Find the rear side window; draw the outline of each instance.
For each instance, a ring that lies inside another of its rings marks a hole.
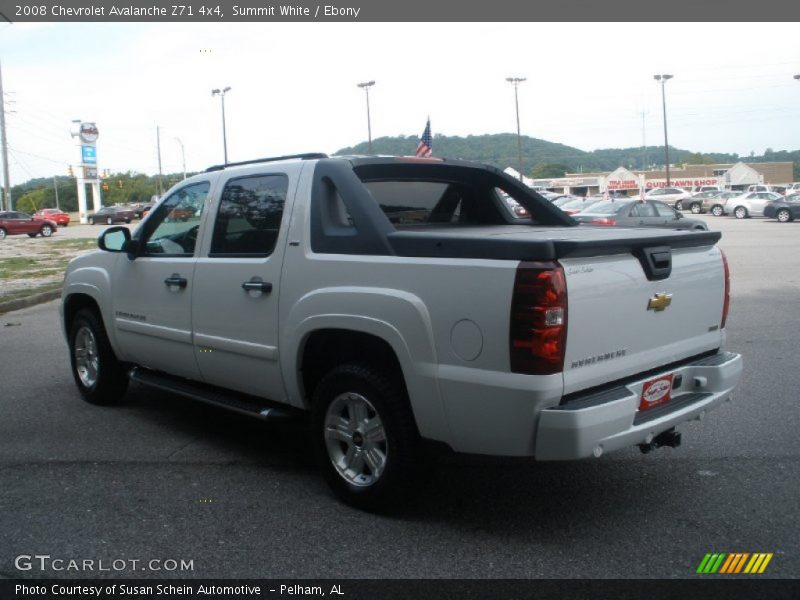
[[[288,189],[288,177],[283,174],[269,174],[243,177],[229,180],[223,189],[213,233],[210,257],[265,257],[271,255],[274,250],[278,236]]]
[[[497,206],[500,200],[495,189],[440,181],[371,181],[364,184],[393,226],[398,229],[402,229],[433,225],[459,225],[464,226],[489,224],[498,222]]]

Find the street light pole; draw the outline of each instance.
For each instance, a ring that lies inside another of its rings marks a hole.
[[[175,137],[175,139],[179,144],[181,148],[182,158],[183,178],[185,181],[186,177],[185,154],[185,152],[184,145],[181,139],[177,137]]]
[[[226,133],[225,108],[225,96],[226,92],[230,91],[231,87],[228,86],[222,89],[212,89],[212,96],[219,95],[221,99],[222,117],[223,140],[224,158],[224,163],[227,164],[228,162],[227,144]]]
[[[516,115],[517,134],[518,156],[518,164],[520,181],[523,181],[523,168],[522,163],[521,140],[521,136],[519,115],[518,92],[518,85],[527,80],[525,78],[513,77],[509,77],[505,80],[514,86],[515,105]]]
[[[370,112],[369,93],[369,89],[375,84],[375,80],[369,80],[371,81],[358,83],[357,87],[364,89],[366,96],[367,119],[368,129],[368,153],[372,154],[371,120]]]
[[[661,84],[663,117],[664,133],[665,160],[666,178],[666,186],[670,187],[670,168],[668,144],[667,129],[667,117],[665,99],[665,82],[674,77],[672,76],[674,75],[666,74],[657,75],[653,78]]]

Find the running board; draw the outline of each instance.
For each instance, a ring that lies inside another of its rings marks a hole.
[[[263,420],[275,421],[292,419],[301,415],[304,411],[264,399],[239,393],[149,370],[138,367],[134,367],[129,374],[130,380],[143,385],[176,394]]]

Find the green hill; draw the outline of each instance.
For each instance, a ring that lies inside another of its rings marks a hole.
[[[548,172],[542,177],[559,176],[558,170],[572,172],[610,171],[620,166],[641,169],[645,154],[641,147],[600,149],[589,152],[565,145],[526,136],[521,136],[523,171],[528,176],[534,175],[534,170]],[[511,166],[517,169],[517,135],[512,133],[499,134],[471,135],[465,137],[436,135],[433,140],[434,156],[479,161],[501,168]],[[791,161],[795,162],[795,179],[800,178],[800,150],[774,152],[768,148],[762,156],[741,157],[737,154],[716,153],[700,154],[670,146],[670,162],[677,165],[683,162],[728,163],[744,160],[750,162]],[[383,137],[373,140],[373,153],[391,155],[413,155],[419,140],[418,136]],[[646,151],[648,167],[659,167],[663,164],[664,146],[647,146]],[[367,141],[354,146],[340,149],[335,154],[368,154]]]

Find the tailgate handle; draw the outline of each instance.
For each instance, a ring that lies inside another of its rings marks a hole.
[[[654,247],[638,249],[635,253],[641,264],[648,280],[653,281],[667,279],[671,273],[671,249],[668,245],[667,246]]]

